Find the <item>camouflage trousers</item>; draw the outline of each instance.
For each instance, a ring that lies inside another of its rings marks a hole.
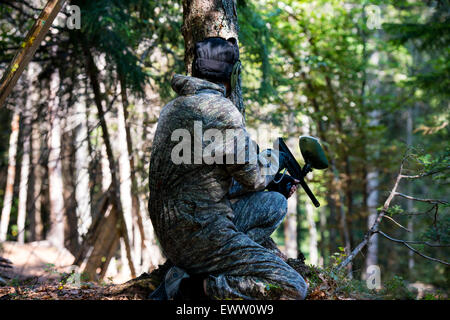
[[[195,268],[187,270],[192,274],[207,274],[206,289],[208,297],[215,299],[304,299],[307,291],[307,285],[301,275],[299,274],[271,250],[264,248],[261,244],[268,240],[273,232],[285,217],[287,210],[287,202],[284,196],[276,192],[260,192],[249,193],[239,197],[232,205],[234,217],[227,227],[222,223],[215,227],[208,228],[213,234],[215,242],[219,241],[220,246],[209,252],[202,250],[204,254],[196,256]],[[208,239],[203,245],[208,246]]]

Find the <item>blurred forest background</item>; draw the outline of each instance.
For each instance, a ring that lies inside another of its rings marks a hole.
[[[404,280],[431,286],[447,295],[450,287],[450,272],[448,264],[436,262],[413,253],[405,243],[424,255],[445,261],[450,261],[450,217],[448,208],[450,147],[449,140],[450,1],[403,0],[399,1],[282,0],[237,0],[239,39],[243,67],[242,84],[247,126],[259,133],[278,130],[288,141],[291,149],[302,163],[297,143],[299,134],[320,137],[330,161],[330,169],[309,175],[309,184],[323,205],[316,210],[302,189],[290,199],[288,216],[273,237],[288,257],[296,257],[301,250],[308,263],[324,269],[335,267],[364,239],[393,187],[403,161],[403,175],[426,175],[420,179],[404,178],[396,191],[402,194],[393,198],[379,227],[386,236],[374,234],[369,243],[346,267],[347,276],[356,280],[365,280],[368,266],[379,265],[383,285]],[[0,255],[12,260],[21,252],[24,264],[31,263],[34,250],[56,248],[53,263],[78,264],[93,280],[107,278],[122,281],[153,269],[164,261],[147,212],[149,159],[153,136],[162,106],[175,96],[169,84],[174,73],[184,73],[183,4],[181,0],[74,0],[69,3],[81,8],[81,29],[68,29],[66,23],[71,14],[64,7],[0,112]],[[46,2],[37,0],[18,1],[0,0],[0,71],[4,72]]]

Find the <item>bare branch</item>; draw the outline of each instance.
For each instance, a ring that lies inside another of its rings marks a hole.
[[[415,201],[431,203],[432,204],[449,204],[447,201],[434,199],[426,199],[418,198],[400,193],[395,191],[394,196],[399,196],[404,198],[407,199]]]
[[[385,215],[385,218],[387,218],[395,223],[396,225],[405,230],[408,232],[412,232],[412,231],[408,229],[399,223],[391,217],[387,215]]]
[[[421,253],[409,245],[408,243],[413,243],[408,241],[393,238],[387,235],[381,231],[378,231],[376,232],[383,236],[387,239],[394,242],[403,244],[404,245],[412,251],[417,254],[426,259],[440,263],[446,265],[450,265],[450,263],[442,260],[430,257]],[[415,241],[413,242],[417,243],[419,242]],[[427,243],[422,243],[425,244]]]
[[[445,171],[446,170],[450,169],[450,166],[446,166],[448,167],[437,170],[432,171],[421,174],[415,175],[401,175],[401,178],[410,179],[415,179],[422,178],[428,176]]]

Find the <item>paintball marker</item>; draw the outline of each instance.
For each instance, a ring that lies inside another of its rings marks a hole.
[[[312,171],[312,169],[324,169],[328,168],[328,161],[323,149],[317,138],[306,136],[301,136],[299,139],[300,150],[305,161],[303,168],[300,166],[281,137],[277,139],[279,150],[287,154],[286,168],[290,175],[294,178],[300,181],[300,184],[315,206],[319,208],[320,204],[306,183],[304,179],[308,173]]]

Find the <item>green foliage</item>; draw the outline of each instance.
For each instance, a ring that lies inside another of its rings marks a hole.
[[[385,282],[383,290],[382,289],[381,294],[385,299],[404,300],[410,300],[414,299],[418,293],[408,288],[406,281],[400,276],[394,276],[393,278]]]
[[[404,211],[402,207],[398,205],[395,205],[390,207],[386,210],[388,215],[392,217],[392,216],[404,213]],[[377,210],[381,210],[383,208],[381,207]]]

